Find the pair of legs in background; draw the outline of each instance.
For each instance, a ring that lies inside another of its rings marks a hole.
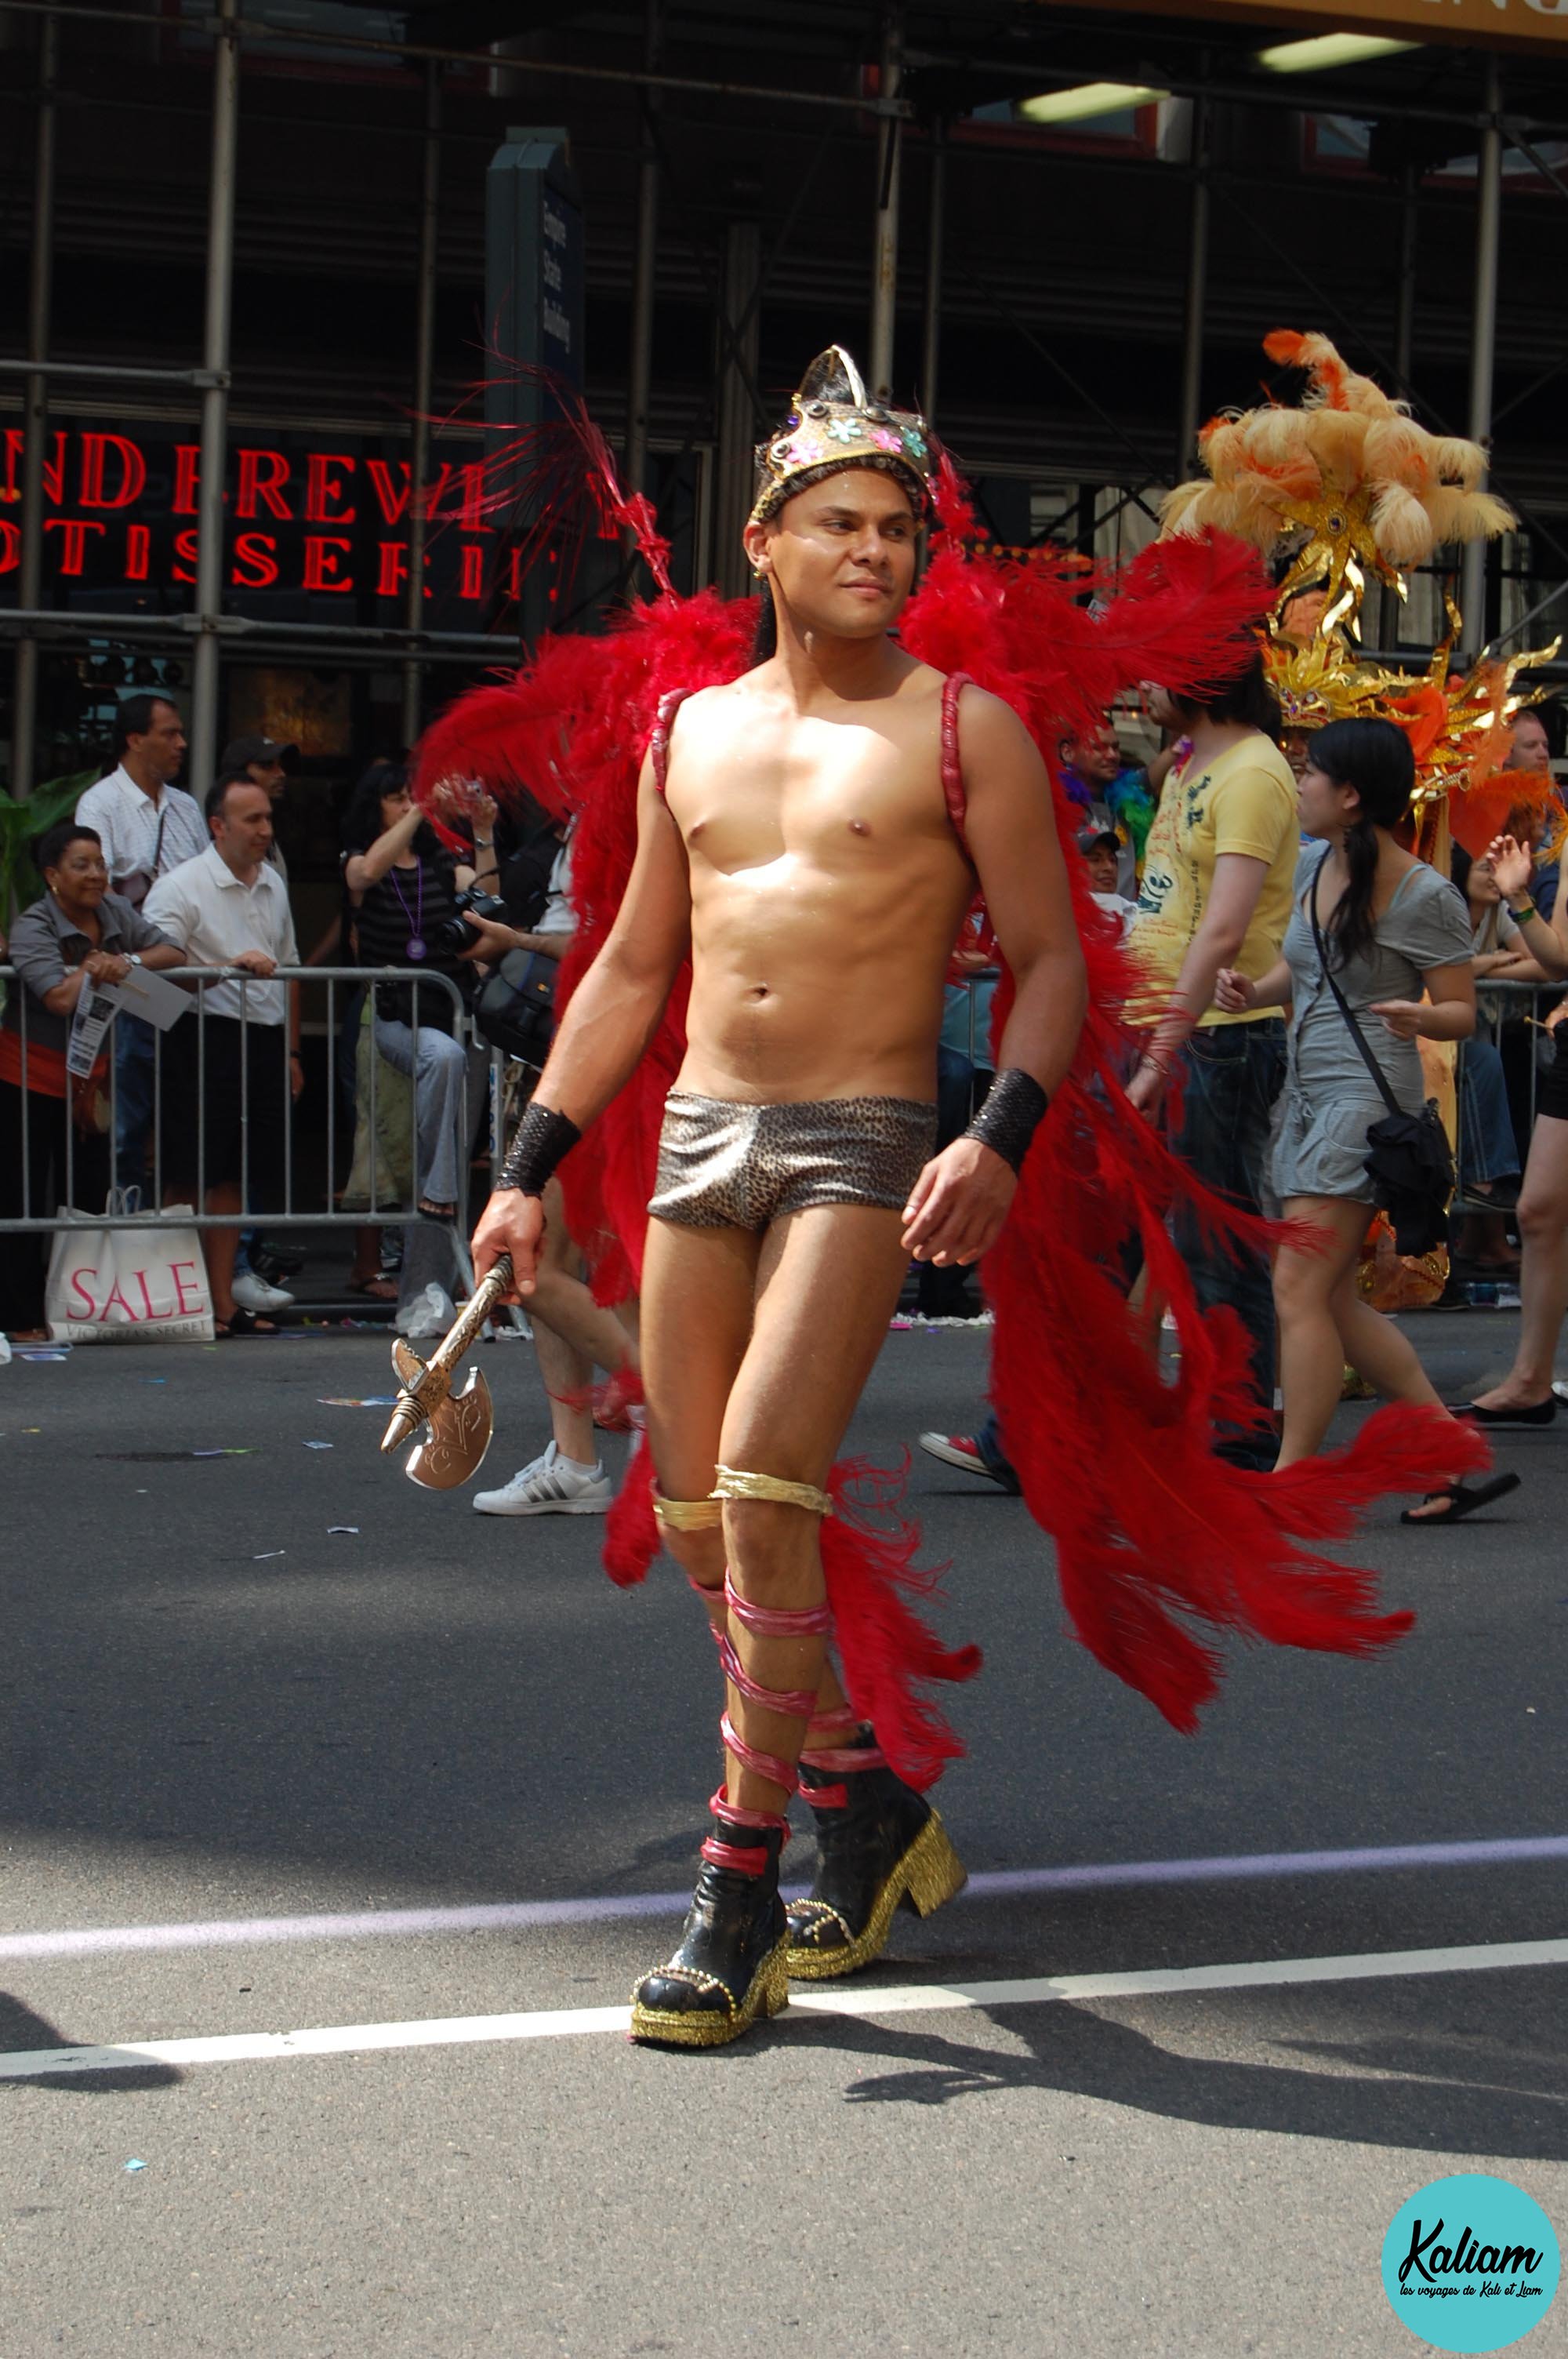
[[[1284,1244],[1274,1260],[1273,1287],[1279,1321],[1283,1424],[1278,1466],[1282,1469],[1317,1454],[1341,1399],[1346,1362],[1385,1398],[1441,1409],[1444,1407],[1409,1340],[1393,1321],[1361,1299],[1357,1283],[1365,1241],[1375,1208],[1370,1202],[1334,1197],[1295,1196],[1283,1204],[1284,1217],[1317,1231],[1325,1249],[1314,1254]],[[1405,1513],[1402,1521],[1413,1524],[1447,1522],[1518,1486],[1518,1476],[1504,1474],[1474,1487],[1456,1483]]]
[[[1560,1031],[1552,1096],[1543,1086],[1516,1214],[1522,1248],[1519,1283],[1521,1302],[1519,1339],[1513,1365],[1498,1385],[1479,1395],[1471,1406],[1481,1423],[1548,1424],[1557,1416],[1552,1384],[1556,1351],[1568,1302],[1568,1071],[1563,1046],[1568,1036]]]
[[[535,1282],[527,1305],[539,1375],[546,1396],[553,1438],[546,1450],[520,1468],[506,1485],[475,1495],[474,1508],[486,1515],[603,1514],[611,1503],[613,1489],[600,1457],[595,1434],[596,1418],[611,1430],[629,1426],[640,1392],[638,1378],[638,1306],[634,1297],[608,1309],[596,1301],[585,1278],[584,1256],[568,1230],[564,1200],[558,1181],[551,1180],[545,1193],[546,1227]],[[595,1367],[611,1379],[599,1403],[589,1398]]]
[[[827,1654],[830,1625],[820,1541],[828,1473],[894,1311],[906,1266],[901,1212],[858,1202],[788,1211],[760,1230],[650,1219],[642,1297],[643,1369],[663,1538],[707,1608],[726,1681],[724,1781],[710,1805],[716,1821],[680,1949],[633,1994],[633,2036],[681,2045],[721,2045],[783,2005],[791,1973],[816,1978],[849,1971],[876,1954],[901,1898],[926,1912],[957,1889],[963,1876],[931,1806],[893,1775],[848,1702]],[[797,1775],[815,1808],[820,1863],[812,1897],[785,1911],[778,1895],[779,1862]]]

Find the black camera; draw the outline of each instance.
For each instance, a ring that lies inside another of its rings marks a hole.
[[[457,915],[432,927],[431,946],[457,954],[472,948],[476,938],[473,929],[466,922],[465,914],[503,923],[510,922],[507,905],[501,897],[475,887],[470,887],[456,896]]]

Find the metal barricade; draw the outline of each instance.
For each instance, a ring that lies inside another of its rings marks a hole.
[[[417,1212],[427,1179],[415,1103],[421,1004],[449,1012],[451,1035],[465,1050],[460,1090],[457,1209],[449,1228],[460,1271],[469,1277],[464,1198],[477,1110],[472,1093],[479,1058],[463,995],[449,976],[413,968],[287,967],[263,980],[236,968],[189,967],[163,970],[160,980],[194,986],[191,1009],[165,1032],[139,1020],[134,1061],[145,1063],[149,1108],[140,1133],[151,1148],[153,1205],[161,1211],[165,1198],[167,1147],[176,1147],[175,1180],[195,1199],[194,1210],[175,1214],[182,1226],[243,1228],[264,1219],[268,1230],[390,1224],[431,1218]],[[59,1093],[59,1051],[37,1042],[38,1007],[13,966],[0,964],[5,1006],[0,1027],[15,1042],[7,1056],[16,1091],[19,1174],[5,1174],[5,1203],[19,1200],[22,1210],[0,1215],[0,1234],[49,1232],[66,1225],[113,1224],[109,1193],[145,1184],[147,1147],[122,1138],[122,1009],[104,1036],[100,1057],[108,1091],[106,1148],[78,1134],[68,1076]],[[411,1187],[406,1200],[381,1192],[379,1049],[369,1058],[367,1103],[355,1111],[369,1123],[369,1197],[346,1207],[337,1201],[336,1169],[341,1133],[337,1051],[346,1002],[361,1006],[373,985],[409,985],[416,1071],[410,1077],[408,1145]],[[328,1090],[320,1193],[296,1185],[294,1100],[287,1054],[280,1060],[279,1102],[272,1107],[252,1103],[252,1037],[264,1030],[289,1037],[287,1016],[269,1023],[253,1012],[258,995],[275,985],[325,989]],[[232,1052],[232,1035],[211,1031],[219,1023],[238,1025],[240,1169],[238,1210],[209,1210],[208,1094],[214,1056]],[[281,1125],[282,1208],[251,1206],[253,1141],[267,1120]],[[179,1085],[197,1108],[193,1140],[166,1139],[165,1091],[176,1059],[183,1061]],[[48,1203],[34,1201],[34,1136],[38,1122],[53,1125],[59,1150]],[[209,1007],[209,995],[221,991],[239,1014]],[[76,1206],[82,1192],[102,1193],[105,1201]],[[79,1166],[92,1159],[92,1185]]]

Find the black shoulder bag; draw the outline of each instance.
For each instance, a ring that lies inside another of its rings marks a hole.
[[[560,963],[549,956],[517,948],[507,952],[481,987],[474,1010],[476,1028],[490,1044],[535,1068],[544,1068],[555,1029],[555,996]]]
[[[1377,1206],[1385,1211],[1394,1229],[1396,1252],[1402,1256],[1421,1256],[1447,1242],[1448,1207],[1455,1181],[1451,1148],[1434,1101],[1428,1099],[1418,1114],[1408,1114],[1400,1104],[1332,973],[1316,905],[1322,863],[1314,873],[1310,894],[1310,917],[1323,975],[1389,1113],[1368,1127],[1365,1168],[1373,1184]]]

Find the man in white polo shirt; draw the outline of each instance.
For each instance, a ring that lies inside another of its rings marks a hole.
[[[218,1213],[275,1209],[284,1191],[287,1093],[297,1099],[303,1081],[297,1049],[298,1007],[296,987],[273,980],[276,966],[299,962],[286,886],[265,858],[272,834],[271,802],[265,788],[239,777],[220,779],[207,799],[212,842],[201,854],[157,881],[144,912],[194,965],[232,968],[233,977],[202,985],[205,1016],[181,1023],[169,1037],[180,1046],[166,1061],[162,1127],[165,1201],[194,1201],[194,1190],[204,1182],[206,1209]],[[271,1324],[234,1302],[233,1277],[237,1228],[229,1225],[204,1232],[215,1319],[221,1336],[272,1332]]]
[[[139,908],[156,879],[204,852],[210,838],[202,814],[193,797],[171,785],[188,748],[179,714],[171,701],[152,693],[124,699],[118,707],[113,743],[117,768],[85,791],[76,806],[75,821],[99,834],[112,888]],[[143,1182],[153,1101],[153,1034],[151,1026],[122,1011],[114,1025],[116,1124],[114,1180],[117,1185],[135,1186]]]

